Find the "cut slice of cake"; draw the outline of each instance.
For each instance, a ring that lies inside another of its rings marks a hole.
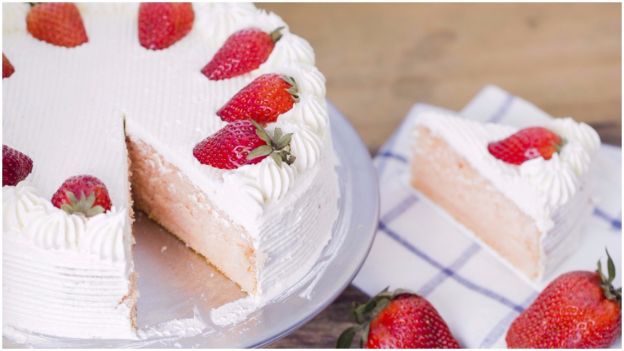
[[[578,245],[583,223],[593,208],[588,185],[588,172],[592,159],[600,144],[599,136],[591,127],[568,118],[551,120],[547,125],[519,130],[510,126],[481,123],[443,112],[428,112],[422,114],[416,122],[411,169],[411,184],[461,224],[478,239],[531,281],[538,281],[574,251]]]

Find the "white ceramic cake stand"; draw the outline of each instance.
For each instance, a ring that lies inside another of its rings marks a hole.
[[[220,347],[235,348],[256,347],[268,344],[293,331],[318,314],[334,300],[352,280],[363,263],[371,246],[377,226],[379,206],[378,182],[369,152],[353,128],[334,106],[329,103],[329,112],[333,142],[339,161],[338,171],[340,192],[338,219],[334,226],[331,240],[313,269],[296,287],[252,313],[242,322],[227,326],[220,326],[213,323],[209,314],[212,308],[237,299],[243,296],[238,288],[180,242],[143,216],[139,215],[135,224],[135,259],[139,280],[138,324],[142,338],[138,340],[89,340],[58,338],[21,332],[11,337],[3,337],[4,347],[76,347],[80,348],[139,347],[159,348],[164,347]]]

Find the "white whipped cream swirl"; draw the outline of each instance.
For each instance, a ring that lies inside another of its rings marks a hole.
[[[320,138],[314,133],[306,129],[301,129],[293,134],[291,145],[293,155],[296,155],[294,166],[300,171],[310,168],[317,162],[320,157],[322,144]]]
[[[40,197],[35,192],[35,188],[31,186],[26,179],[15,186],[3,186],[3,232],[14,231],[21,232],[34,218],[42,216],[49,212],[49,203]]]
[[[536,191],[543,202],[543,206],[551,213],[558,207],[568,202],[575,193],[580,183],[579,178],[572,168],[565,164],[561,157],[555,153],[550,160],[546,160],[540,157],[524,162],[520,167],[520,176],[527,180]]]
[[[8,34],[17,31],[26,30],[26,21],[24,21],[30,8],[29,3],[8,3],[3,5],[3,34]]]
[[[309,65],[315,65],[315,60],[314,51],[308,42],[299,36],[293,34],[287,33],[277,42],[273,51],[268,61],[269,65],[281,66],[296,62]]]
[[[35,217],[25,228],[25,233],[34,243],[37,246],[44,249],[66,250],[78,248],[79,236],[84,235],[86,227],[86,220],[83,216],[65,213],[64,211],[57,209],[52,209],[49,213]]]
[[[126,226],[126,221],[127,215],[123,212],[113,210],[104,214],[100,214],[93,217],[89,218],[87,228],[87,233],[81,237],[80,247],[82,252],[86,252],[96,256],[102,260],[113,261],[125,261],[124,234],[124,230]]]
[[[490,155],[487,149],[488,143],[503,139],[515,133],[517,129],[509,126],[494,124],[485,124],[440,112],[428,112],[422,114],[416,123],[427,127],[435,134],[439,135],[470,163],[479,172],[529,216],[535,219],[538,227],[545,232],[553,225],[552,218],[557,210],[570,201],[577,194],[594,156],[600,145],[600,140],[597,133],[585,123],[578,123],[570,118],[554,119],[543,125],[563,138],[565,142],[559,152],[554,154],[549,160],[539,157],[525,162],[519,166],[509,164]]]
[[[3,234],[8,235],[17,235],[23,239],[32,241],[34,245],[43,249],[85,251],[103,260],[114,261],[124,258],[125,253],[123,244],[124,236],[124,229],[127,223],[127,216],[125,211],[118,211],[114,208],[106,213],[89,218],[80,215],[70,214],[53,206],[50,201],[38,195],[35,188],[26,181],[22,181],[16,186],[3,186]]]

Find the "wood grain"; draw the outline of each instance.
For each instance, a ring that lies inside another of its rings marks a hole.
[[[315,49],[318,67],[327,77],[328,96],[351,121],[373,153],[384,143],[414,103],[425,102],[459,110],[486,84],[494,84],[528,100],[555,116],[570,116],[589,123],[597,129],[604,142],[621,145],[621,4],[317,4],[313,3],[283,4],[262,3],[257,6],[276,12],[285,19],[293,32],[307,39]],[[349,324],[351,303],[365,301],[366,295],[350,286],[332,305],[303,327],[269,347],[310,347],[334,347],[337,336]]]
[[[264,3],[257,6],[277,12],[289,24],[292,31],[307,39],[315,49],[318,66],[327,78],[328,96],[351,121],[373,152],[388,138],[414,102],[426,102],[454,109],[462,108],[485,84],[495,84],[535,103],[554,116],[569,116],[592,123],[606,123],[619,130],[621,123],[621,4],[317,4],[313,3],[283,4]]]

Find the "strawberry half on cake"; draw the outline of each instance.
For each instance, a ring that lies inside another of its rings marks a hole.
[[[3,5],[3,174],[3,319],[5,336],[15,330],[73,338],[135,338],[138,281],[132,254],[133,207],[143,211],[226,275],[255,301],[266,301],[297,283],[310,271],[331,238],[333,225],[338,216],[338,179],[325,98],[325,79],[315,66],[314,51],[305,40],[291,33],[286,23],[276,15],[241,3],[152,3],[96,4],[46,3],[38,4],[12,3]]]
[[[434,111],[423,113],[416,122],[411,171],[411,184],[475,236],[530,281],[538,281],[552,270],[576,249],[580,241],[583,223],[593,209],[588,181],[588,175],[593,158],[601,143],[597,132],[586,124],[576,122],[570,118],[553,119],[544,125],[520,129],[500,124],[482,123],[446,113]]]

